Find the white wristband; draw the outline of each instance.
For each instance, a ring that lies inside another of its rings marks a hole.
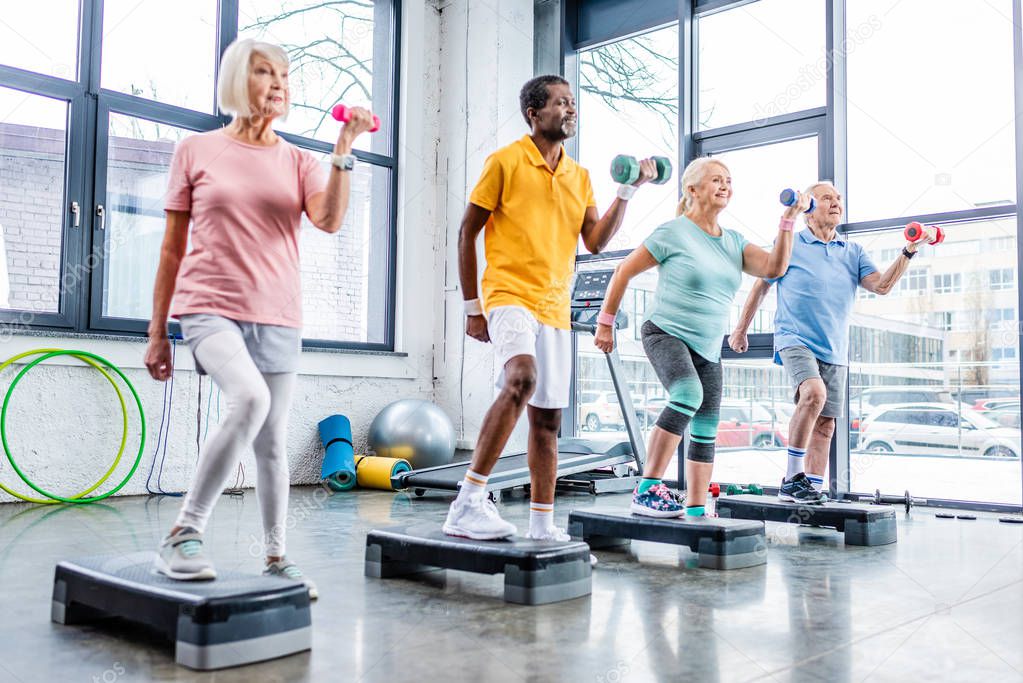
[[[483,315],[483,311],[479,298],[476,299],[468,300],[464,301],[465,314],[468,316]]]
[[[632,198],[638,189],[636,186],[624,184],[619,184],[617,191],[617,198],[628,201]]]

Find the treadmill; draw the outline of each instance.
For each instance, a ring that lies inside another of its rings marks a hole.
[[[558,442],[558,490],[597,493],[632,491],[642,474],[646,458],[645,448],[616,344],[611,353],[605,355],[615,391],[621,407],[628,440],[610,445],[586,438],[560,438]],[[578,273],[574,284],[571,302],[571,330],[576,333],[595,335],[596,321],[614,270],[598,270]],[[428,490],[457,491],[471,462],[466,461],[400,473],[391,479],[394,489],[410,489],[420,497]],[[492,494],[517,487],[530,485],[530,474],[527,463],[527,452],[518,452],[500,456],[489,478],[486,490]],[[615,330],[627,329],[629,321],[627,315],[619,310],[615,322]]]

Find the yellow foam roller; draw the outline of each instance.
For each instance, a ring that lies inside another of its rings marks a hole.
[[[391,478],[401,473],[411,471],[411,467],[408,461],[404,459],[378,456],[355,455],[355,464],[357,484],[359,487],[386,490],[394,490],[391,483]]]

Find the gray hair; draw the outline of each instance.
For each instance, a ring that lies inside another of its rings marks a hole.
[[[730,174],[728,167],[719,159],[709,156],[696,158],[688,164],[683,173],[681,179],[682,191],[682,196],[678,205],[676,215],[681,217],[691,206],[691,201],[688,192],[688,186],[699,184],[705,176],[707,167],[711,164],[718,164]]]
[[[805,194],[813,196],[813,192],[818,186],[827,185],[837,190],[831,180],[823,179],[825,180],[819,180],[807,187],[803,194]],[[803,213],[803,217],[804,223],[809,224],[810,213]]]
[[[290,61],[285,50],[278,45],[248,38],[233,41],[225,51],[221,60],[217,90],[217,99],[220,110],[234,117],[248,117],[251,113],[251,106],[249,98],[248,81],[252,54],[259,54],[273,62],[287,67]]]

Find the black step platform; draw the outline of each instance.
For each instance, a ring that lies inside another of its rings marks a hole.
[[[312,633],[308,591],[304,585],[286,579],[220,571],[215,581],[191,582],[175,581],[152,571],[154,554],[150,551],[124,555],[91,557],[60,562],[55,571],[51,619],[60,624],[78,624],[114,617],[150,626],[175,641],[175,662],[193,669],[210,670],[267,660],[310,649]]]
[[[648,541],[687,546],[699,555],[698,562],[700,567],[725,570],[754,566],[766,563],[766,547],[764,523],[708,517],[656,518],[634,515],[627,509],[605,508],[571,511],[567,529],[573,538],[581,539],[596,549],[628,544],[631,540]]]
[[[716,509],[719,516],[740,519],[770,521],[832,528],[844,533],[846,545],[874,546],[895,543],[897,539],[897,528],[894,507],[868,504],[850,504],[831,502],[820,505],[807,505],[777,500],[776,496],[743,495],[722,496],[718,499]]]
[[[591,573],[589,546],[579,542],[534,541],[520,537],[499,541],[479,541],[445,535],[438,525],[425,523],[370,531],[366,543],[365,575],[374,578],[389,578],[425,572],[440,568],[490,574],[504,573],[504,599],[509,602],[530,605],[544,604],[585,596],[591,593]]]

